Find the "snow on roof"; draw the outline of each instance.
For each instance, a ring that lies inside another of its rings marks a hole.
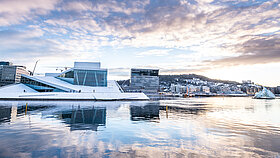
[[[21,93],[25,92],[30,93],[36,93],[37,91],[23,84],[14,84],[10,85],[4,86],[0,88],[0,92],[1,94],[10,93]]]
[[[61,83],[55,82],[49,82],[49,80],[52,81],[50,80],[55,79],[59,81],[61,81],[55,78],[56,77],[48,76],[33,76],[21,75],[24,77],[34,80],[38,82],[52,86],[65,91],[69,91],[74,90],[70,88],[70,89],[64,86],[64,83],[68,83],[63,81]]]

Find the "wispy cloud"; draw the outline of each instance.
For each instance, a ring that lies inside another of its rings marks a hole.
[[[267,37],[259,36],[261,37],[254,37],[251,39],[245,42],[235,46],[238,51],[242,54],[236,57],[230,57],[212,61],[205,61],[208,62],[213,65],[222,66],[229,66],[244,65],[265,64],[269,63],[280,62],[280,36],[278,35],[271,35]]]
[[[152,61],[149,56],[167,58],[161,62],[171,66],[167,68],[162,66],[166,70],[178,69],[177,67],[189,66],[186,71],[212,69],[217,67],[241,65],[248,65],[272,63],[280,63],[279,54],[280,8],[280,2],[276,0],[249,1],[241,0],[232,1],[228,0],[158,0],[154,1],[146,0],[121,1],[113,0],[98,1],[94,0],[39,0],[35,1],[31,0],[1,0],[0,5],[0,31],[1,41],[0,45],[1,55],[5,57],[14,57],[20,54],[28,54],[25,59],[43,56],[66,56],[72,59],[95,59],[104,55],[98,50],[102,47],[111,47],[113,52],[126,48],[134,51],[127,51],[125,57],[132,53],[139,60],[152,62],[154,66],[161,67],[161,63]],[[184,51],[176,52],[177,48]],[[165,62],[172,58],[169,63]]]
[[[170,54],[168,53],[172,50],[170,49],[153,49],[151,50],[146,51],[142,52],[139,52],[135,54],[139,57],[152,56],[165,56]]]
[[[27,0],[21,1],[23,0],[1,0],[0,3],[0,26],[6,26],[10,25],[17,24],[31,20],[35,17],[41,15],[45,15],[50,13],[50,11],[54,10],[56,5],[61,1],[59,0],[35,0],[37,1],[31,0]]]

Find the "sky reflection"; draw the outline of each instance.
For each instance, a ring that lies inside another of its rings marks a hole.
[[[254,100],[250,98],[193,98],[189,99],[169,100],[146,102],[30,102],[28,108],[27,114],[25,115],[25,102],[0,102],[0,157],[81,157],[85,156],[104,157],[171,157],[202,156],[213,156],[270,157],[275,157],[279,156],[280,150],[280,121],[278,113],[280,112],[279,100]]]

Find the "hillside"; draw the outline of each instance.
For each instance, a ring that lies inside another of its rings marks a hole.
[[[201,80],[211,82],[217,82],[227,84],[240,84],[239,82],[233,81],[224,80],[212,79],[209,78],[201,75],[193,74],[184,74],[180,75],[160,75],[159,77],[160,83],[164,82],[169,83],[185,83],[185,80],[188,79],[199,78]]]

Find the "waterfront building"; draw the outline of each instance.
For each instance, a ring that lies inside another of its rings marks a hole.
[[[280,86],[277,86],[276,88],[277,94],[280,94]]]
[[[59,74],[49,73],[44,76],[34,76],[22,75],[20,83],[12,86],[7,86],[0,89],[0,99],[14,99],[21,100],[19,99],[48,100],[148,100],[149,98],[143,93],[125,93],[116,81],[111,81],[107,80],[107,69],[102,69],[99,62],[75,62],[74,67],[67,70]]]
[[[188,93],[200,92],[198,91],[200,91],[200,87],[199,86],[189,85],[188,86]]]
[[[14,64],[11,62],[4,61],[0,61],[0,65],[11,66]]]
[[[131,71],[131,79],[130,86],[131,90],[140,90],[146,93],[154,93],[158,92],[159,88],[159,70],[157,69],[138,69],[132,68]]]
[[[180,93],[180,89],[181,85],[175,84],[171,84],[170,88],[172,93]]]
[[[107,85],[107,69],[101,69],[100,66],[100,62],[75,62],[74,64],[74,68],[72,68],[58,75],[58,78],[75,85],[91,86],[102,87],[106,87]]]
[[[23,74],[25,75],[29,75],[31,74],[27,71],[25,66],[14,65],[10,62],[6,62],[2,61],[0,63],[0,87],[3,86],[11,84],[19,83],[21,78],[22,73]]]
[[[182,93],[180,94],[184,93],[187,93],[188,89],[188,87],[187,86],[183,86],[179,84],[171,84],[171,88],[170,86],[171,90],[171,92],[175,94],[177,94]]]
[[[201,87],[202,91],[202,92],[209,93],[210,93],[210,88],[207,86],[203,86]]]

